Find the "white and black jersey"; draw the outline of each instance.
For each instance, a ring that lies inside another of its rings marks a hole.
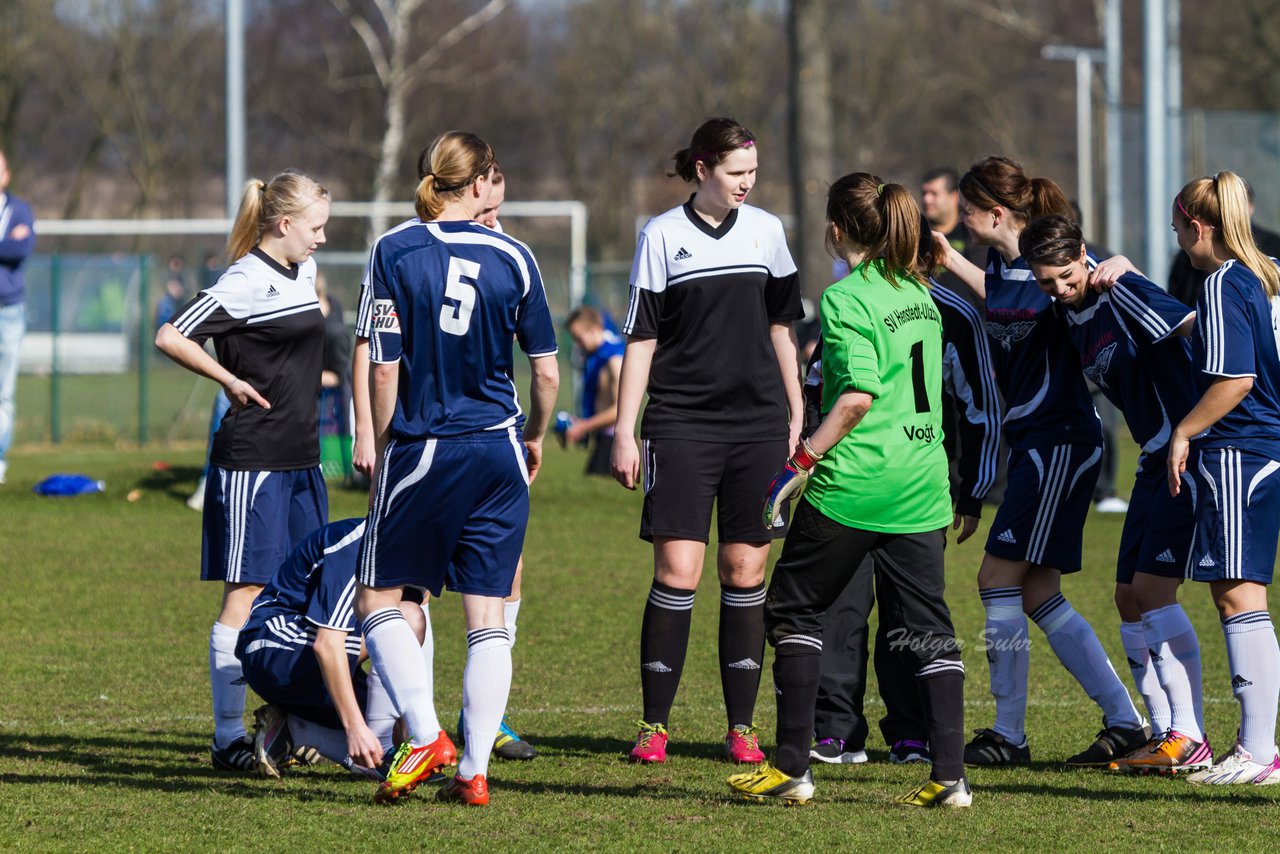
[[[171,321],[181,334],[201,344],[212,337],[219,363],[259,392],[272,406],[268,410],[252,404],[226,414],[214,438],[210,458],[211,464],[228,470],[290,471],[319,465],[318,404],[324,348],[324,319],[315,292],[316,265],[313,258],[287,269],[256,248],[230,266],[213,286],[198,293]]]
[[[764,441],[788,437],[788,412],[781,371],[769,334],[769,324],[795,321],[803,317],[795,264],[787,247],[781,222],[775,216],[747,204],[731,212],[719,227],[712,227],[693,210],[691,200],[650,220],[641,232],[632,271],[629,306],[623,332],[632,338],[657,339],[648,386],[649,401],[640,432],[645,439],[686,438],[716,442]]]

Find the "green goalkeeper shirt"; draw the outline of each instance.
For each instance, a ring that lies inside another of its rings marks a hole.
[[[848,277],[830,286],[821,298],[823,403],[824,416],[843,393],[858,390],[874,398],[867,415],[822,458],[812,474],[805,497],[825,515],[849,527],[889,533],[920,533],[945,527],[952,521],[947,460],[943,445],[941,410],[942,327],[939,313],[926,288],[912,279],[899,278],[896,287],[885,278],[881,260],[861,263]]]

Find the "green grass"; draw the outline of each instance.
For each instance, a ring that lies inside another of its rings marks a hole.
[[[332,766],[309,769],[278,783],[216,774],[208,764],[207,635],[218,605],[219,585],[198,583],[200,518],[182,504],[198,475],[199,447],[177,449],[16,451],[0,500],[0,758],[0,848],[23,850],[420,850],[425,848],[695,850],[887,850],[1264,848],[1280,828],[1277,789],[1200,792],[1182,782],[1062,771],[1055,764],[1088,743],[1098,728],[1098,712],[1059,665],[1033,627],[1029,729],[1036,765],[1026,770],[973,770],[975,806],[955,813],[902,810],[889,801],[923,778],[920,769],[890,766],[874,737],[870,765],[817,768],[818,796],[812,806],[790,810],[730,801],[724,781],[731,769],[718,759],[724,727],[715,652],[717,598],[713,572],[703,576],[685,676],[674,714],[671,762],[662,767],[635,767],[623,762],[639,712],[637,645],[641,613],[651,574],[649,548],[636,538],[641,496],[579,474],[584,457],[553,449],[536,485],[510,712],[514,723],[542,752],[534,763],[491,765],[493,803],[486,811],[449,808],[417,795],[392,809],[372,806],[370,784],[347,779]],[[969,728],[992,723],[985,659],[975,645],[984,620],[974,584],[984,530],[973,543],[947,549],[950,599],[959,637],[968,641],[966,711]],[[1122,519],[1095,515],[1089,520],[1085,572],[1064,582],[1067,596],[1095,627],[1115,662],[1123,662],[1112,598],[1112,563]],[[1222,638],[1205,587],[1192,585],[1182,597],[1201,635],[1205,661],[1206,717],[1214,745],[1229,747],[1239,713],[1228,686]],[[433,608],[437,654],[437,706],[446,723],[457,715],[465,643],[458,602],[448,596]],[[106,495],[41,500],[28,491],[35,479],[55,471],[80,471],[108,481]],[[334,519],[362,513],[363,495],[335,490],[330,497]],[[766,675],[756,718],[771,745],[774,710]]]

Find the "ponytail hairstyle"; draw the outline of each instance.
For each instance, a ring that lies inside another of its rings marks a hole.
[[[919,218],[920,237],[918,242],[917,261],[920,272],[927,279],[932,276],[934,272],[943,266],[943,255],[933,237],[933,227],[922,211]]]
[[[703,162],[709,171],[724,160],[734,150],[754,147],[756,141],[754,136],[748,129],[731,117],[709,118],[694,132],[689,146],[678,151],[673,155],[674,169],[667,173],[669,177],[679,177],[690,184],[698,181],[696,163]]]
[[[897,287],[899,277],[911,279],[921,284],[927,284],[927,271],[922,274],[919,262],[921,233],[921,213],[911,193],[901,184],[886,184],[879,177],[863,172],[843,176],[832,185],[828,193],[827,220],[840,231],[841,240],[866,252],[868,258],[882,259],[884,276]],[[840,246],[830,228],[827,234],[827,250],[838,259]]]
[[[287,169],[267,182],[255,178],[247,180],[226,248],[227,258],[231,263],[246,255],[261,241],[266,232],[282,218],[296,216],[317,200],[330,198],[328,189],[300,171]]]
[[[415,206],[417,214],[422,221],[430,221],[439,217],[447,202],[461,197],[464,192],[478,178],[487,175],[496,164],[496,158],[492,147],[478,136],[466,132],[450,131],[436,138],[429,147],[420,153],[418,161],[419,182],[416,193]]]
[[[1028,178],[1020,164],[1006,157],[991,156],[972,165],[959,182],[959,188],[966,201],[984,210],[999,206],[1007,209],[1023,228],[1031,220],[1055,214],[1071,217],[1073,208],[1060,187],[1049,178]]]
[[[1084,242],[1079,224],[1072,218],[1056,214],[1032,220],[1019,235],[1019,251],[1026,263],[1052,266],[1064,266],[1079,259]]]
[[[1193,219],[1218,230],[1228,254],[1238,260],[1259,278],[1269,299],[1274,299],[1280,292],[1280,268],[1257,247],[1252,234],[1250,210],[1252,191],[1246,181],[1232,171],[1221,171],[1214,176],[1195,179],[1185,185],[1175,198],[1176,216],[1180,217],[1185,228]]]

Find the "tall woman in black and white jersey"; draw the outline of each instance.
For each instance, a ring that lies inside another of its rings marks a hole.
[[[650,220],[640,235],[632,273],[612,470],[617,481],[631,489],[640,481],[642,452],[633,435],[644,393],[650,395],[642,426],[645,498],[640,536],[654,545],[654,574],[641,634],[641,676],[645,716],[631,758],[646,763],[665,761],[668,719],[685,659],[694,593],[699,582],[714,503],[718,508],[718,571],[721,588],[719,658],[728,723],[726,754],[731,761],[757,763],[763,760],[752,723],[764,641],[764,573],[770,540],[785,535],[785,524],[768,531],[760,525],[761,497],[797,442],[804,414],[793,322],[803,316],[795,268],[779,219],[744,202],[757,180],[756,138],[734,119],[714,117],[697,128],[688,147],[676,153],[673,173],[697,188],[688,201]]]
[[[157,332],[156,346],[184,368],[221,384],[232,405],[213,439],[203,513],[202,579],[223,582],[223,605],[210,635],[209,660],[215,728],[211,752],[214,767],[223,770],[253,770],[252,744],[243,725],[245,690],[234,646],[255,597],[300,539],[327,522],[327,492],[319,469],[318,406],[324,343],[324,320],[315,292],[316,266],[311,254],[325,241],[324,229],[330,210],[328,190],[302,173],[288,170],[265,183],[255,178],[247,183],[228,243],[227,256],[233,263],[214,285],[200,292]],[[202,347],[212,337],[216,359]]]

